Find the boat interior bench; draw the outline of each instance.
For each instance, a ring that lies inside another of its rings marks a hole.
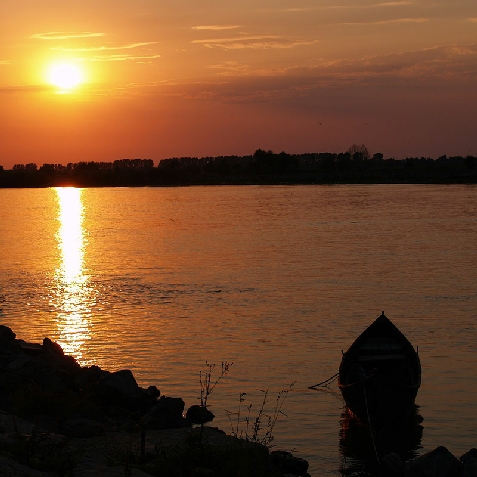
[[[402,348],[400,344],[392,342],[393,343],[383,341],[364,342],[360,347],[361,353],[357,359],[361,362],[379,361],[402,360],[406,359],[406,355],[402,352]]]
[[[359,359],[359,362],[382,361],[401,360],[405,360],[406,356],[403,354],[374,354],[376,355],[371,355],[359,356],[358,361]]]

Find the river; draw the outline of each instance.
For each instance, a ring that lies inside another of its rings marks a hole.
[[[129,367],[141,386],[156,385],[164,395],[184,398],[187,407],[198,402],[200,395],[199,373],[214,363],[213,377],[219,377],[222,362],[234,363],[208,399],[217,425],[229,433],[240,409],[240,419],[257,416],[267,389],[267,411],[273,411],[279,391],[290,389],[273,432],[275,449],[291,450],[310,462],[310,475],[348,475],[361,462],[343,443],[343,402],[335,381],[319,392],[308,388],[336,374],[342,352],[383,310],[419,350],[422,366],[422,385],[416,400],[422,419],[422,434],[411,450],[416,456],[443,444],[458,457],[477,443],[477,327],[477,186],[455,185],[312,185],[308,186],[233,186],[172,188],[0,189],[0,322],[11,327],[20,339],[39,342],[46,336],[58,342],[83,365],[96,364],[111,371]],[[245,431],[245,422],[239,423],[239,432]]]

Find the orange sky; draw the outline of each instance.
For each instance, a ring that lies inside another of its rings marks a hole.
[[[18,163],[63,163],[85,161],[112,161],[123,158],[152,158],[157,164],[160,159],[174,156],[249,155],[259,148],[290,152],[343,152],[353,143],[364,143],[372,153],[381,151],[385,157],[428,156],[477,154],[477,2],[473,0],[408,0],[386,1],[360,0],[237,0],[207,1],[176,0],[0,0],[0,163],[6,170]],[[63,95],[47,81],[47,69],[59,60],[79,66],[85,82]]]

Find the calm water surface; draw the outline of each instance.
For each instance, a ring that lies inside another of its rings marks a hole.
[[[423,434],[413,448],[419,454],[445,444],[457,457],[477,444],[477,247],[477,187],[469,186],[378,185],[374,186],[331,186],[50,189],[0,190],[0,272],[1,322],[13,328],[19,338],[38,342],[47,336],[57,341],[84,365],[95,363],[109,370],[130,368],[141,386],[157,385],[164,395],[184,398],[187,407],[199,401],[199,373],[207,362],[217,364],[216,376],[222,361],[234,362],[227,377],[216,387],[209,400],[217,424],[228,432],[231,426],[225,410],[237,413],[240,393],[247,392],[245,405],[252,404],[251,417],[255,417],[267,388],[272,408],[278,392],[294,382],[274,431],[276,448],[294,451],[310,462],[311,475],[348,475],[359,462],[339,443],[346,426],[342,421],[343,403],[335,381],[325,393],[307,388],[337,373],[341,354],[357,336],[383,310],[419,349],[424,379],[416,401],[423,419]]]

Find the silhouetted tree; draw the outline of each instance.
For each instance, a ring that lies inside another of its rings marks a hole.
[[[349,152],[345,152],[347,153],[342,153],[338,154],[337,160],[337,164],[338,168],[340,171],[350,169],[352,162],[351,163],[352,154]]]
[[[392,183],[398,182],[427,183],[477,183],[477,157],[468,156],[440,157],[436,159],[425,157],[410,157],[403,160],[383,159],[382,153],[376,153],[369,161],[369,152],[364,145],[353,145],[347,153],[310,153],[297,155],[283,152],[277,154],[259,148],[250,156],[187,157],[164,159],[155,168],[151,159],[123,159],[113,162],[102,162],[84,161],[74,164],[43,164],[39,169],[34,163],[13,165],[12,170],[5,170],[0,165],[0,187],[47,187],[69,185],[86,187],[101,186],[126,186],[249,183],[274,183],[281,182],[294,183]]]
[[[468,169],[469,171],[473,171],[476,169],[477,163],[477,158],[472,156],[467,156],[464,160],[464,164],[467,170]]]
[[[367,160],[370,158],[370,154],[366,146],[363,143],[362,145],[352,144],[348,149],[348,151],[346,151],[350,153],[352,159],[356,161],[362,161]]]

